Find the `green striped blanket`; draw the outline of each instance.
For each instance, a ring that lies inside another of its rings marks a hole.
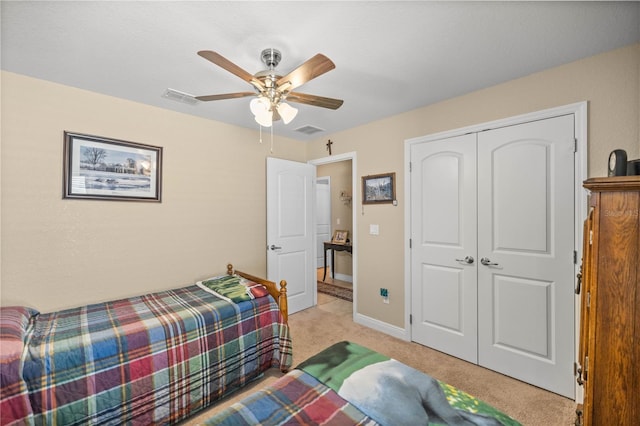
[[[225,300],[236,303],[246,301],[265,296],[267,292],[263,286],[247,280],[237,275],[226,275],[208,279],[197,283],[199,287]]]

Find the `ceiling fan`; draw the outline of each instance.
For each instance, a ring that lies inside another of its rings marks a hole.
[[[261,56],[262,62],[269,68],[252,75],[216,52],[205,50],[197,52],[200,56],[239,77],[253,86],[256,92],[241,92],[213,95],[198,96],[194,98],[203,101],[210,101],[255,96],[257,97],[251,101],[250,108],[257,122],[264,127],[270,127],[273,121],[281,119],[286,125],[294,118],[298,110],[283,102],[285,100],[292,102],[337,110],[344,102],[341,100],[296,92],[292,91],[307,82],[335,68],[335,64],[328,58],[319,53],[286,75],[281,77],[275,70],[281,59],[281,52],[275,49],[269,48],[262,51]]]

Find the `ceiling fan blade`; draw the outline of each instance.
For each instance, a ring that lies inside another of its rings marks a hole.
[[[200,56],[221,67],[222,68],[239,77],[245,81],[253,85],[259,90],[265,89],[263,83],[255,78],[254,76],[237,65],[225,58],[221,55],[213,51],[204,50],[197,52]]]
[[[313,95],[305,94],[297,92],[292,92],[287,95],[286,100],[299,103],[336,110],[342,105],[344,101],[339,99],[330,98]]]
[[[194,98],[203,101],[211,101],[238,98],[252,96],[256,96],[256,93],[252,92],[236,92],[238,93],[233,93],[213,95],[198,96]]]
[[[335,64],[327,57],[321,54],[317,54],[285,76],[279,79],[276,84],[278,88],[282,88],[282,90],[290,91],[315,78],[335,68]]]

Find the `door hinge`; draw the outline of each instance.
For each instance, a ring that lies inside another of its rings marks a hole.
[[[412,315],[411,313],[409,317],[410,322],[410,326],[412,323]]]
[[[573,253],[573,260],[574,264],[577,264],[578,259],[577,256],[578,255],[576,250],[574,250]]]
[[[412,162],[409,162],[409,171],[411,174],[412,170]]]
[[[578,142],[577,138],[574,138],[574,153],[577,153],[578,149]]]
[[[412,246],[412,240],[410,237],[409,242],[409,247],[411,250]]]
[[[578,384],[578,385],[583,386],[584,384],[582,367],[576,362],[574,362],[574,378],[575,376]]]

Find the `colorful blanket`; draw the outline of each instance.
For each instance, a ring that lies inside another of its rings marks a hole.
[[[2,377],[2,399],[16,386],[10,383],[23,379],[27,387],[33,414],[23,423],[52,425],[121,424],[173,424],[191,415],[232,390],[249,382],[271,367],[289,368],[292,360],[291,343],[288,326],[284,324],[278,307],[271,298],[259,298],[235,304],[222,300],[194,285],[188,287],[52,313],[39,315],[26,336],[21,372],[23,377]]]
[[[270,386],[256,392],[229,407],[215,416],[206,420],[204,424],[214,426],[250,426],[259,425],[263,426],[278,425],[353,425],[374,426],[378,424],[326,386],[319,382],[315,378],[300,370],[293,370]]]
[[[354,343],[345,341],[336,344],[307,360],[297,367],[311,375],[329,387],[352,404],[381,424],[386,425],[482,425],[493,426],[520,425],[515,420],[485,403],[455,388],[395,360]]]
[[[312,357],[270,386],[234,404],[206,421],[206,425],[250,425],[259,424],[264,426],[285,425],[384,425],[388,426],[407,425],[457,425],[516,426],[521,424],[505,414],[467,394],[397,361],[351,342],[340,342]]]

